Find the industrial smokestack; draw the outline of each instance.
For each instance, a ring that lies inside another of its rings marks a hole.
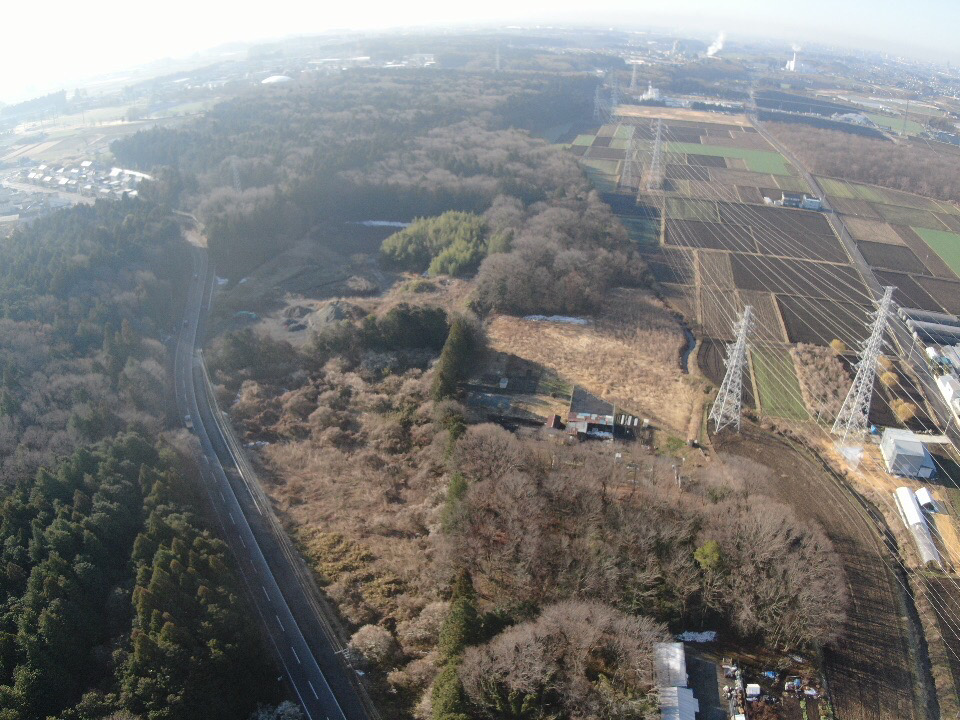
[[[723,47],[725,39],[725,34],[722,30],[707,50],[707,57],[714,57]]]

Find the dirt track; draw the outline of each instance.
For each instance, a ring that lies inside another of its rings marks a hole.
[[[902,588],[888,565],[894,562],[878,539],[876,531],[857,500],[846,491],[842,491],[816,460],[792,449],[789,445],[746,426],[742,436],[726,435],[714,441],[716,450],[750,458],[772,468],[782,481],[769,492],[791,506],[800,516],[818,522],[833,542],[846,571],[846,580],[852,600],[842,639],[825,652],[825,670],[835,705],[836,717],[843,720],[920,720],[927,715],[916,710],[925,700],[918,699],[916,687],[926,687],[914,679],[929,677],[910,652],[911,643]]]

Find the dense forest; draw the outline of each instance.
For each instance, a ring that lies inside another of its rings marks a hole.
[[[584,76],[502,75],[411,71],[402,75],[364,72],[308,81],[276,92],[254,93],[217,106],[204,120],[181,130],[153,129],[115,142],[111,148],[122,162],[148,169],[167,166],[152,191],[158,197],[196,208],[207,227],[213,259],[220,273],[237,278],[304,237],[324,238],[344,222],[370,219],[411,220],[454,211],[484,217],[467,230],[467,215],[448,215],[446,230],[433,229],[435,251],[393,255],[390,248],[419,231],[413,228],[388,244],[383,257],[396,268],[451,274],[479,274],[477,308],[516,312],[571,312],[591,309],[610,286],[642,282],[644,265],[628,246],[624,230],[586,180],[574,159],[528,133],[562,119],[575,123],[589,112],[594,81]]]
[[[143,718],[235,718],[251,711],[269,676],[256,635],[250,629],[224,544],[211,536],[193,508],[200,504],[196,489],[181,475],[172,456],[159,452],[140,436],[128,434],[76,452],[53,468],[40,470],[34,479],[22,479],[0,502],[0,532],[3,536],[0,641],[0,718],[59,718],[81,720],[112,716],[121,709]]]
[[[160,206],[136,200],[126,200],[61,211],[19,229],[0,246],[0,485],[8,485],[80,447],[134,426],[156,434],[166,417],[166,349],[162,342],[173,331],[180,308],[175,299],[190,275],[187,250],[179,227]]]
[[[181,292],[190,277],[189,250],[168,209],[150,202],[126,199],[60,211],[22,227],[0,243],[0,598],[0,716],[6,720],[54,717],[76,720],[110,717],[169,719],[242,717],[254,710],[258,701],[271,699],[271,669],[250,625],[227,547],[210,533],[203,512],[204,501],[175,454],[143,439],[159,437],[167,423],[169,339],[179,324]]]
[[[957,156],[952,152],[942,152],[930,147],[915,143],[897,143],[793,124],[773,123],[768,126],[772,133],[792,151],[808,167],[818,174],[872,184],[953,202],[960,203],[960,183],[956,171]]]

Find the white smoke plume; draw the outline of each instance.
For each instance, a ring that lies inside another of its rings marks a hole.
[[[725,38],[725,33],[721,31],[711,45],[707,48],[707,56],[712,57],[722,49],[724,44]]]
[[[799,52],[803,49],[802,48],[799,44],[794,43],[791,47],[793,52]]]

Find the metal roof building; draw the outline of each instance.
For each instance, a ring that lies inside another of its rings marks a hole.
[[[934,565],[941,568],[941,557],[932,538],[927,520],[918,502],[915,493],[908,487],[899,487],[894,493],[895,501],[902,520],[913,536],[921,561],[925,565]]]
[[[694,720],[699,710],[699,704],[691,689],[686,686],[688,681],[683,643],[674,642],[672,643],[657,643],[654,648],[654,655],[659,694],[661,720]]]
[[[932,456],[920,437],[910,431],[886,427],[881,438],[880,449],[888,471],[893,474],[906,477],[929,478],[935,474],[936,469]]]

